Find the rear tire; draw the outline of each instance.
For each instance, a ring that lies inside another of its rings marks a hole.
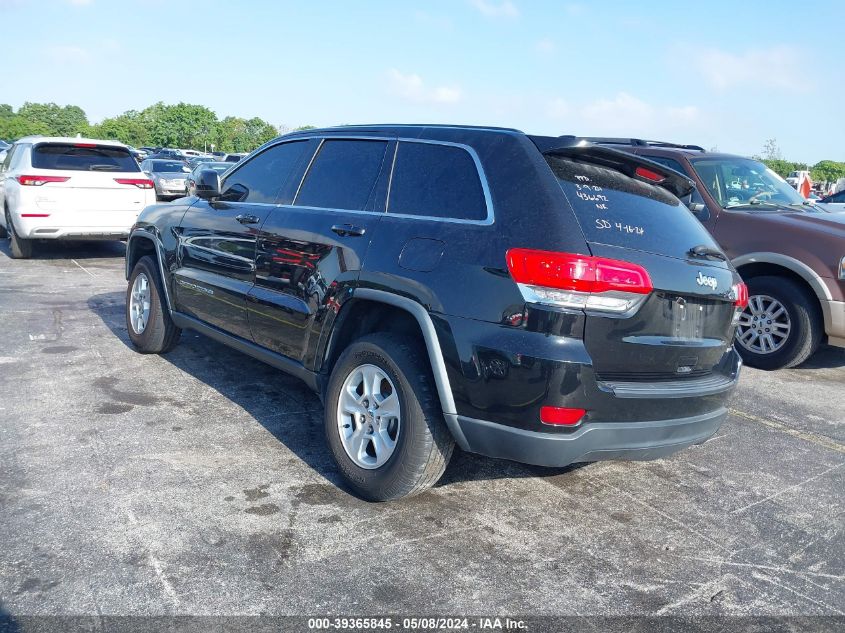
[[[414,339],[391,333],[375,333],[361,338],[348,347],[338,360],[331,374],[326,395],[325,429],[328,444],[342,476],[355,493],[368,501],[385,501],[415,495],[433,486],[444,472],[454,448],[454,441],[445,423],[425,350]],[[364,390],[366,372],[376,377],[378,386]],[[389,452],[380,452],[387,445]],[[342,398],[351,394],[351,400]],[[350,409],[361,412],[356,415]]]
[[[140,352],[161,354],[172,350],[178,342],[182,331],[173,322],[163,299],[164,295],[156,264],[151,256],[143,256],[136,264],[130,276],[126,297],[126,321],[129,337],[134,347]]]
[[[9,212],[7,209],[6,216],[6,222],[10,239],[10,247],[11,257],[17,259],[28,259],[32,257],[33,253],[33,241],[28,239],[21,238],[16,231]]]
[[[749,307],[743,312],[737,334],[736,348],[748,366],[769,370],[794,367],[806,361],[818,348],[824,334],[823,319],[816,298],[805,288],[791,279],[773,276],[752,277],[747,283],[749,291]],[[775,336],[770,339],[778,345],[774,350],[762,351],[759,339],[753,338],[754,332],[759,336],[774,332],[775,326],[782,331],[788,328],[788,334],[785,339]],[[747,339],[743,343],[743,333]]]

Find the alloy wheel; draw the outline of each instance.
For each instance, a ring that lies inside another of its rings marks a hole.
[[[778,351],[787,343],[792,327],[788,311],[780,301],[768,295],[752,295],[746,308],[740,316],[736,338],[740,345],[750,352],[757,354],[770,354]]]
[[[149,279],[145,273],[141,272],[137,276],[134,281],[131,292],[129,309],[130,311],[130,323],[133,330],[136,334],[142,334],[148,324],[150,311],[150,304],[151,296]]]
[[[349,458],[358,466],[365,469],[375,469],[385,464],[393,454],[396,448],[401,426],[401,411],[398,393],[391,378],[379,367],[369,364],[363,364],[352,370],[344,381],[338,400],[337,413],[337,425],[342,445]]]

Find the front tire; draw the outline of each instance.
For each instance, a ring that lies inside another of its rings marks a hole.
[[[817,301],[807,289],[788,278],[771,276],[752,277],[747,283],[749,291],[749,305],[741,315],[736,337],[737,343],[736,348],[747,365],[761,369],[770,370],[794,367],[804,362],[819,348],[824,332],[823,320]]]
[[[181,331],[173,322],[162,298],[164,295],[155,262],[150,256],[143,256],[136,264],[130,276],[126,297],[126,321],[129,337],[134,347],[142,353],[165,353],[173,349],[178,342]]]
[[[6,222],[10,239],[10,247],[11,257],[17,259],[28,259],[32,257],[33,253],[33,241],[28,239],[21,238],[16,231],[9,212],[7,210],[6,215]]]
[[[390,333],[376,333],[361,338],[348,347],[338,360],[330,376],[326,399],[325,430],[328,444],[343,478],[356,494],[370,501],[385,501],[418,494],[434,485],[444,472],[454,448],[454,440],[445,424],[425,351],[414,339]]]

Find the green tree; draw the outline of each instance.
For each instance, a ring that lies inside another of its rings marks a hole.
[[[143,125],[149,131],[149,143],[154,145],[189,148],[200,148],[206,143],[211,142],[217,123],[217,118],[214,112],[204,106],[181,103],[174,105],[168,105],[161,102],[147,108],[139,114]]]
[[[265,142],[278,136],[278,128],[256,116],[248,120],[238,117],[230,117],[225,118],[218,123],[215,136],[217,149],[228,152],[246,152],[251,151]]]
[[[0,117],[0,139],[9,140],[16,140],[22,137],[35,134],[47,135],[52,134],[51,130],[43,123],[29,121],[17,115]]]
[[[89,128],[88,121],[84,111],[79,106],[59,106],[54,103],[39,103],[25,102],[18,111],[17,115],[39,129],[46,129],[43,133],[58,136],[71,136],[88,133]]]
[[[822,182],[835,182],[840,178],[845,178],[845,162],[838,162],[830,160],[822,160],[813,166],[811,172],[811,177],[813,181]]]
[[[9,118],[15,115],[14,111],[11,105],[7,104],[0,104],[0,118]]]
[[[150,141],[150,131],[140,113],[134,109],[112,118],[105,119],[100,123],[91,127],[91,136],[103,139],[117,140],[131,145],[140,146],[148,145]]]

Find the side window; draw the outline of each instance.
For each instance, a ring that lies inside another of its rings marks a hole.
[[[642,154],[643,157],[665,166],[691,178],[679,161],[668,157]],[[706,204],[704,200],[697,188],[693,192],[690,200],[694,203]]]
[[[845,203],[845,191],[844,191],[836,193],[832,196],[830,200],[831,202],[840,203]]]
[[[13,146],[9,148],[6,156],[4,161],[0,167],[0,171],[4,172],[8,170],[11,163],[12,158],[18,147],[17,145],[13,145]]]
[[[307,174],[294,203],[297,206],[304,206],[353,210],[365,210],[372,195],[383,165],[387,142],[375,140],[325,140]]]
[[[222,186],[223,190],[220,201],[276,204],[278,193],[295,167],[307,144],[304,140],[275,145],[255,156],[227,177]]]
[[[472,220],[484,220],[488,215],[482,186],[475,162],[466,150],[456,146],[414,142],[400,142],[392,177],[388,205],[388,213],[430,217]]]

